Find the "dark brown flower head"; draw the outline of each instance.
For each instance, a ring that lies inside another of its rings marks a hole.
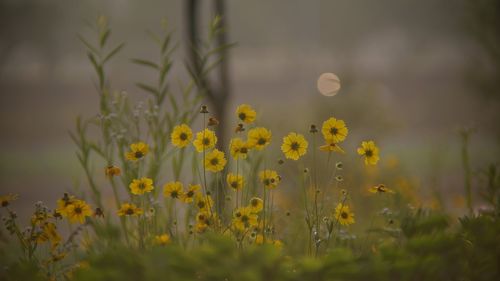
[[[210,117],[208,121],[208,126],[217,126],[219,123],[219,121],[214,117]]]
[[[312,124],[310,127],[310,133],[314,133],[313,134],[318,132],[316,125]]]
[[[206,105],[202,105],[200,111],[200,113],[204,114],[209,113]]]
[[[241,132],[245,131],[244,125],[241,123],[239,123],[235,129],[235,131],[234,129],[235,133]]]

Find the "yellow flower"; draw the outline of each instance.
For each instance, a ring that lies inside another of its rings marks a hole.
[[[250,130],[249,129],[248,136],[248,143],[250,148],[254,148],[254,146],[257,150],[261,150],[263,149],[270,143],[272,135],[270,131],[268,129],[261,127],[257,127]]]
[[[242,175],[238,175],[231,173],[229,173],[226,178],[228,186],[235,190],[239,190],[243,188],[244,184],[244,179]]]
[[[174,199],[179,199],[183,198],[184,195],[183,190],[183,185],[181,182],[177,181],[175,182],[170,182],[166,183],[163,187],[163,191],[164,197],[170,197]]]
[[[77,200],[74,196],[69,195],[66,193],[65,193],[63,198],[57,200],[57,207],[56,212],[65,217],[67,216],[67,210],[66,212],[67,207]]]
[[[215,149],[205,155],[204,163],[205,167],[208,171],[214,172],[218,172],[224,169],[225,166],[227,162],[223,152],[222,152],[217,149]]]
[[[374,193],[395,193],[394,191],[388,188],[383,184],[378,184],[380,185],[373,186],[368,189],[369,192]]]
[[[0,196],[0,207],[5,207],[9,206],[10,202],[17,200],[18,196],[17,194],[10,194],[6,195]]]
[[[105,171],[105,175],[110,178],[114,177],[112,176],[117,176],[121,175],[121,169],[118,167],[111,165],[107,167],[106,167]]]
[[[85,218],[92,215],[92,211],[91,208],[85,201],[81,200],[75,200],[74,202],[66,207],[66,213],[68,218],[71,223],[80,222],[78,223],[82,224],[85,222]]]
[[[333,142],[337,143],[342,141],[347,137],[348,133],[348,129],[346,126],[344,121],[342,120],[331,117],[323,123],[322,128],[322,133],[324,137],[327,142]]]
[[[241,105],[237,107],[236,112],[237,115],[240,120],[247,124],[250,124],[255,121],[256,115],[256,111],[250,106],[246,104],[241,104]]]
[[[250,227],[252,227],[258,225],[258,216],[254,213],[252,212],[250,208],[246,207],[242,207],[235,210],[233,214],[233,219],[232,221],[234,226],[239,230],[244,230]]]
[[[335,209],[335,218],[340,224],[345,226],[350,225],[355,223],[354,217],[354,213],[351,212],[349,206],[339,203]]]
[[[379,148],[375,145],[374,141],[363,141],[361,145],[362,146],[357,149],[358,154],[364,156],[365,158],[365,164],[376,165],[380,158],[379,157]]]
[[[185,203],[190,203],[194,201],[195,196],[198,192],[198,191],[201,187],[200,185],[196,184],[194,185],[189,185],[189,187],[187,191],[182,195],[181,200]]]
[[[332,141],[327,141],[325,145],[320,146],[320,150],[328,152],[334,152],[345,153],[343,149],[336,143]]]
[[[295,133],[292,132],[283,138],[283,143],[281,147],[282,152],[284,153],[286,158],[294,160],[297,160],[307,152],[308,143],[305,139],[303,135]]]
[[[171,141],[173,145],[177,147],[182,148],[188,145],[192,139],[192,132],[191,128],[187,125],[186,124],[182,124],[175,127],[174,128],[171,134]]]
[[[164,234],[158,235],[156,235],[154,239],[154,243],[158,245],[166,245],[171,243],[171,240],[169,235],[165,233]]]
[[[130,145],[130,151],[126,153],[126,159],[133,161],[136,161],[146,156],[149,151],[149,149],[148,145],[142,142],[137,142],[139,143],[134,143]]]
[[[58,246],[62,238],[61,237],[57,231],[55,223],[47,222],[43,225],[42,230],[42,231],[39,236],[38,234],[37,241],[38,243],[42,243],[48,241],[50,241],[51,245],[52,250],[53,249]]]
[[[135,204],[131,203],[123,203],[118,211],[118,215],[121,216],[138,216],[143,214],[143,210],[142,209],[137,207]]]
[[[246,159],[249,149],[249,145],[240,138],[232,138],[230,142],[230,152],[231,156],[235,159]]]
[[[264,186],[270,189],[272,189],[276,188],[281,180],[281,178],[277,173],[276,171],[267,169],[265,170],[264,170],[259,173],[259,177],[260,181],[264,184]]]
[[[214,205],[214,203],[210,195],[204,195],[200,193],[197,193],[195,199],[195,203],[199,210],[202,211],[210,211],[210,210]]]
[[[139,195],[150,192],[154,189],[153,184],[153,180],[149,178],[143,177],[139,179],[134,179],[131,184],[130,182],[129,188],[131,189],[132,194]]]
[[[258,213],[263,210],[263,200],[257,197],[254,197],[250,199],[250,202],[248,208],[250,208],[251,212],[256,213]]]
[[[203,131],[199,132],[196,134],[196,138],[193,142],[193,144],[198,152],[203,152],[203,150],[213,148],[217,142],[217,138],[214,131],[213,131],[209,129],[204,129]]]

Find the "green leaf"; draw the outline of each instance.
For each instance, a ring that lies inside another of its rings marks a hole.
[[[119,52],[125,45],[125,43],[121,43],[121,44],[114,48],[103,60],[103,65],[106,62]]]
[[[84,39],[81,35],[77,35],[77,36],[82,43],[86,46],[88,50],[96,54],[96,55],[100,53],[99,52],[98,49]]]
[[[105,32],[100,35],[100,46],[101,48],[105,46],[106,42],[110,35],[111,31],[110,29],[107,29]]]
[[[152,69],[158,70],[160,67],[155,63],[147,60],[139,59],[131,59],[132,62],[136,64],[144,66],[154,68]]]
[[[142,89],[147,92],[152,94],[156,96],[157,94],[158,96],[158,90],[153,87],[149,85],[142,83],[138,82],[137,84],[136,82],[136,86]]]

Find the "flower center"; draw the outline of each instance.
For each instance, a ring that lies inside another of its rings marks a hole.
[[[140,190],[144,190],[146,187],[144,183],[140,183],[138,186],[138,187]]]
[[[237,181],[233,181],[231,184],[231,187],[235,189],[238,187],[238,182]]]
[[[134,158],[141,158],[145,155],[140,151],[136,151],[134,156],[136,157]]]
[[[197,204],[198,208],[202,209],[203,208],[205,207],[205,202],[203,201],[199,201]]]
[[[255,207],[258,206],[258,200],[252,200],[251,203],[251,205]]]
[[[80,207],[76,207],[74,210],[75,213],[77,214],[81,214],[82,213],[82,209]]]
[[[210,164],[214,166],[218,164],[219,162],[217,158],[214,158],[210,160]]]
[[[186,195],[188,197],[193,197],[194,195],[194,191],[191,190],[187,192]]]
[[[259,138],[257,143],[259,144],[257,145],[264,145],[266,143],[266,139],[261,137],[262,138]]]
[[[208,138],[203,138],[202,142],[204,146],[206,146],[210,144],[210,139]]]
[[[185,140],[187,140],[187,134],[185,133],[181,133],[179,136],[180,139],[184,141]]]
[[[367,150],[366,149],[365,154],[367,157],[372,157],[373,155],[373,151],[371,150]]]
[[[174,198],[178,198],[178,192],[176,191],[172,191],[171,193],[171,197]]]
[[[240,147],[240,153],[244,154],[248,153],[248,149],[246,147],[242,147],[241,149]]]
[[[263,183],[265,183],[263,184],[267,186],[271,184],[271,180],[267,178],[265,179],[264,179]]]
[[[333,135],[339,134],[338,133],[338,128],[334,127],[330,129],[330,133]]]
[[[239,119],[244,120],[246,119],[246,114],[245,113],[241,113],[238,115]]]
[[[132,208],[128,208],[125,213],[128,215],[133,215],[134,213],[134,209]]]
[[[349,216],[347,212],[343,212],[342,211],[341,216],[343,219],[347,219]]]
[[[240,218],[243,223],[245,223],[249,221],[249,217],[246,215],[242,215],[244,216],[240,216],[242,217]]]
[[[296,151],[297,150],[298,150],[300,146],[298,142],[292,142],[291,145],[291,149]]]

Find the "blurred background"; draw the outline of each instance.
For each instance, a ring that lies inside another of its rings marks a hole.
[[[475,171],[498,159],[500,152],[500,50],[500,1],[392,1],[386,0],[374,1],[280,0],[250,1],[232,0],[225,3],[225,19],[228,41],[238,44],[228,52],[227,62],[229,77],[228,119],[238,103],[251,103],[258,111],[261,124],[271,127],[275,136],[273,147],[277,149],[282,135],[291,130],[306,133],[311,122],[319,125],[331,115],[346,120],[350,133],[345,145],[349,157],[358,160],[355,149],[363,139],[374,139],[381,148],[381,169],[395,167],[424,199],[438,193],[446,199],[445,206],[448,210],[459,208],[464,187],[461,160],[460,128],[469,127],[476,129],[470,140],[470,158]],[[99,15],[107,16],[112,30],[111,44],[126,42],[126,47],[113,61],[108,69],[114,89],[126,91],[137,100],[145,100],[148,96],[135,86],[135,82],[150,78],[151,73],[131,63],[129,58],[155,59],[156,50],[146,34],[146,30],[159,30],[161,19],[167,19],[179,44],[171,80],[186,79],[184,64],[187,56],[186,1],[144,1],[122,0],[97,1],[55,0],[0,0],[0,193],[20,193],[20,204],[30,206],[39,199],[51,205],[62,193],[85,183],[68,131],[73,129],[76,115],[91,116],[98,112],[96,78],[77,34],[91,34],[86,22],[94,22]],[[324,72],[334,72],[341,78],[342,88],[336,97],[322,97],[316,89],[316,79]],[[215,12],[212,1],[198,1],[200,32],[206,32]],[[361,166],[360,160],[351,164]]]

